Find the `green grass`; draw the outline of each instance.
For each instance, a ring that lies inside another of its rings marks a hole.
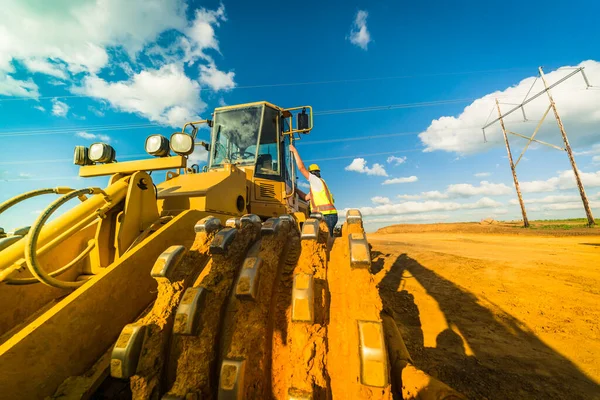
[[[535,230],[567,230],[588,228],[589,229],[595,229],[600,228],[598,224],[592,228],[588,226],[586,218],[574,218],[572,219],[558,219],[538,220],[530,221],[530,229]],[[513,227],[524,229],[521,222],[509,224]]]

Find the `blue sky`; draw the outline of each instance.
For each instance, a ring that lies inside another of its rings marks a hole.
[[[302,158],[318,162],[340,208],[360,207],[372,228],[396,222],[471,221],[483,218],[514,219],[521,217],[498,124],[486,131],[489,141],[484,144],[481,131],[497,96],[504,110],[523,100],[541,65],[552,83],[572,71],[564,67],[583,66],[592,87],[587,89],[581,76],[575,76],[552,91],[571,141],[593,210],[600,214],[600,111],[600,64],[598,23],[600,4],[591,0],[575,8],[564,2],[504,2],[499,6],[474,0],[448,6],[448,2],[306,2],[300,3],[224,1],[185,2],[181,1],[14,1],[5,1],[0,13],[0,98],[0,202],[26,190],[51,186],[103,186],[107,179],[77,180],[77,168],[71,164],[73,146],[101,140],[111,142],[122,160],[144,153],[144,138],[151,133],[171,134],[189,119],[208,116],[219,105],[266,100],[285,107],[310,104],[315,110],[315,129],[297,145]],[[530,219],[584,217],[565,152],[533,145],[517,168]],[[0,225],[8,230],[30,224],[49,197],[32,200],[0,216]],[[517,113],[507,119],[508,129],[530,135],[549,102],[542,96],[526,107],[528,123]],[[551,115],[537,137],[562,147],[561,138]],[[527,141],[513,136],[509,139],[516,158]],[[369,110],[365,107],[403,105],[407,107]],[[538,78],[531,94],[544,88]],[[194,158],[201,161],[205,155],[195,153]]]

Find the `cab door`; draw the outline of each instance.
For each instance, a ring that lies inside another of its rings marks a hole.
[[[286,194],[285,191],[283,158],[282,154],[281,137],[279,127],[279,110],[266,106],[264,108],[263,120],[261,127],[256,159],[256,164],[254,170],[254,201],[252,207],[253,212],[261,216],[277,216],[285,213]]]

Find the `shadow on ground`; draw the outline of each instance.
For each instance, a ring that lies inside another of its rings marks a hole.
[[[580,371],[576,365],[549,347],[513,317],[499,309],[491,310],[481,305],[476,297],[403,253],[396,259],[379,284],[379,290],[385,311],[394,317],[416,366],[473,399],[600,399],[600,386]],[[406,279],[415,279],[437,303],[449,326],[437,336],[435,348],[425,347],[421,321],[426,321],[427,316],[421,316],[412,294],[402,288]],[[382,271],[385,255],[373,251],[373,273]],[[473,354],[468,356],[463,340],[455,331],[461,333]]]

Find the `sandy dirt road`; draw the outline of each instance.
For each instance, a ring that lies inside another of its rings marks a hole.
[[[473,399],[600,399],[600,235],[557,237],[550,232],[521,234],[517,235],[487,228],[484,234],[475,224],[471,230],[463,224],[453,229],[449,223],[437,228],[430,226],[421,234],[417,226],[386,228],[387,234],[375,233],[367,235],[372,248],[374,278],[378,286],[385,311],[391,314],[399,325],[415,365]]]

